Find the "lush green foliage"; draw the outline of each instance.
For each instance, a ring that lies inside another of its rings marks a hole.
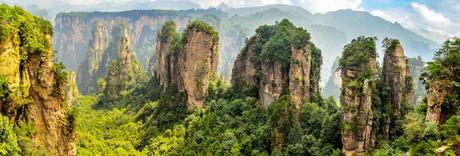
[[[108,110],[100,109],[94,109],[93,104],[97,101],[97,97],[80,97],[75,103],[73,107],[73,114],[76,114],[77,127],[76,128],[78,134],[77,149],[79,155],[143,155],[136,148],[140,141],[143,134],[141,122],[135,122],[135,115],[126,113],[126,109],[118,109],[116,108]]]
[[[283,97],[269,108],[265,108],[253,97],[239,98],[233,97],[234,91],[221,79],[212,80],[209,90],[209,97],[203,109],[196,109],[190,115],[185,106],[185,97],[178,96],[173,88],[169,88],[164,92],[160,92],[161,96],[155,95],[158,99],[145,98],[144,102],[138,101],[127,105],[142,105],[142,108],[128,106],[128,109],[110,108],[100,108],[95,110],[89,106],[98,99],[91,97],[80,98],[74,107],[77,118],[77,130],[80,135],[78,143],[79,155],[95,151],[110,151],[119,155],[128,152],[135,154],[162,155],[267,155],[277,153],[295,155],[312,155],[317,154],[338,155],[340,151],[340,135],[339,112],[336,104],[331,98],[322,104],[306,103],[300,115],[300,122],[297,123],[294,115],[295,109],[289,99]],[[271,133],[273,124],[284,129],[287,144],[281,149],[273,151]],[[139,94],[133,94],[134,97],[143,97],[138,95],[146,93],[138,90]],[[310,126],[310,124],[319,124],[319,128]],[[154,86],[149,86],[147,90],[154,89]],[[156,85],[155,81],[148,84]],[[277,112],[291,112],[286,114]],[[125,145],[121,146],[117,143]]]
[[[41,18],[33,16],[20,7],[11,7],[5,4],[0,4],[0,41],[12,40],[15,45],[20,46],[19,51],[20,49],[21,60],[26,60],[28,55],[27,54],[39,53],[43,53],[50,52],[50,39],[48,38],[52,36],[52,26],[50,22]]]
[[[352,40],[350,44],[344,46],[344,50],[342,56],[339,60],[339,68],[343,70],[348,69],[354,70],[356,68],[360,70],[357,74],[353,80],[345,78],[343,80],[345,84],[352,88],[357,90],[361,90],[363,86],[364,81],[367,79],[372,80],[375,74],[372,71],[371,66],[368,61],[372,58],[376,58],[377,56],[375,44],[376,37],[366,37],[362,36]]]
[[[175,35],[176,33],[176,26],[175,22],[171,21],[167,21],[169,22],[166,22],[163,26],[161,30],[158,34],[158,37],[161,38],[162,43],[163,42],[167,42],[167,39],[170,37]]]
[[[378,39],[374,37],[366,37],[362,36],[352,40],[351,43],[345,46],[344,49],[341,59],[339,61],[339,66],[340,68],[347,67],[351,67],[359,65],[363,63],[367,63],[371,57],[375,58],[377,56],[376,49],[375,41]]]
[[[219,40],[218,36],[218,32],[214,30],[214,28],[210,25],[200,20],[195,20],[188,24],[186,29],[185,29],[184,33],[188,32],[190,30],[195,29],[193,28],[198,29],[204,31],[208,33],[212,36],[215,41]]]
[[[403,155],[403,153],[408,153],[411,155],[459,155],[460,139],[460,113],[458,105],[460,100],[459,94],[460,70],[459,71],[460,63],[460,39],[455,38],[445,42],[443,46],[436,52],[434,61],[429,63],[421,77],[428,89],[432,83],[442,80],[447,81],[445,88],[449,93],[446,101],[442,106],[443,114],[447,120],[438,126],[434,123],[424,121],[427,108],[427,101],[426,98],[424,102],[411,111],[407,113],[402,121],[401,128],[402,133],[388,142],[380,142],[378,148],[374,151],[373,155]]]
[[[13,125],[9,123],[9,122],[8,118],[1,115],[0,116],[0,155],[15,155],[18,153],[19,149],[17,139],[17,137],[13,130]]]

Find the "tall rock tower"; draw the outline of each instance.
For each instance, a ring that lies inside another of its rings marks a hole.
[[[372,150],[374,142],[372,131],[373,117],[372,107],[373,107],[372,95],[374,90],[374,76],[376,72],[376,57],[375,38],[359,37],[359,38],[352,40],[352,42],[344,47],[344,51],[339,61],[339,64],[341,72],[342,86],[340,98],[340,101],[343,107],[342,118],[342,141],[344,154],[348,156],[355,155],[364,155],[371,150]]]
[[[413,82],[410,76],[409,68],[407,64],[407,58],[404,54],[403,48],[399,40],[395,39],[385,39],[383,42],[385,49],[386,47],[384,58],[383,69],[382,73],[383,77],[383,84],[382,101],[384,105],[383,126],[382,128],[384,137],[387,141],[390,137],[390,128],[396,126],[396,120],[399,120],[411,106],[412,94],[412,86]]]
[[[219,55],[218,34],[212,27],[205,23],[200,21],[195,21],[188,24],[181,37],[175,31],[176,28],[174,23],[168,22],[163,26],[162,31],[158,33],[157,48],[157,60],[155,66],[155,76],[159,81],[164,91],[167,87],[173,87],[180,93],[185,93],[187,98],[186,103],[188,111],[196,107],[203,107],[207,94],[208,86],[212,76],[215,76],[217,70]]]

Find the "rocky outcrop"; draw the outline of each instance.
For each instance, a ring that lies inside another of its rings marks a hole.
[[[0,39],[0,77],[3,77],[8,87],[2,91],[9,93],[0,102],[2,109],[1,113],[8,116],[12,122],[27,122],[34,126],[35,133],[30,136],[32,141],[31,143],[34,148],[45,149],[51,155],[76,155],[74,124],[74,117],[67,112],[68,104],[66,100],[65,89],[67,81],[67,73],[63,71],[65,66],[54,63],[54,51],[52,47],[52,28],[51,23],[40,18],[31,15],[18,7],[11,8],[3,4],[0,9],[6,12],[0,17],[9,17],[0,21],[5,21],[1,29],[2,33]],[[27,24],[27,27],[19,27]],[[11,16],[6,16],[6,14],[11,14]]]
[[[426,122],[430,122],[434,123],[438,125],[442,124],[446,119],[448,119],[447,115],[450,110],[446,109],[446,104],[447,98],[451,91],[451,90],[448,84],[449,84],[449,80],[445,79],[443,80],[431,81],[428,90],[428,106],[426,116]]]
[[[342,83],[340,104],[341,103],[343,108],[342,117],[342,137],[343,151],[345,155],[364,155],[368,152],[371,151],[374,145],[374,138],[372,133],[373,117],[373,113],[372,109],[373,105],[372,96],[374,90],[373,83],[373,77],[376,71],[376,59],[375,38],[371,38],[359,37],[358,39],[354,39],[350,44],[346,45],[339,63],[340,65]]]
[[[211,76],[215,76],[219,59],[218,38],[217,34],[212,27],[207,24],[200,21],[194,21],[188,25],[180,39],[176,37],[175,29],[175,24],[168,22],[159,34],[157,49],[158,49],[155,75],[159,80],[164,90],[172,85],[179,91],[186,94],[187,98],[187,109],[191,110],[196,107],[202,107],[206,98],[209,83]]]
[[[130,35],[129,26],[122,24],[118,24],[113,30],[112,35],[112,39],[106,52],[103,58],[103,62],[109,63],[107,67],[106,85],[101,100],[103,104],[117,103],[122,97],[126,95],[131,91],[135,89],[135,87],[146,79],[141,66],[139,62],[136,57],[135,53],[131,47],[131,39]]]
[[[412,94],[412,80],[410,77],[410,73],[409,68],[407,64],[407,58],[404,54],[403,48],[399,40],[393,39],[384,39],[384,45],[386,49],[384,57],[383,69],[382,73],[383,85],[382,101],[385,106],[383,108],[384,110],[382,130],[384,139],[388,140],[390,137],[390,129],[395,126],[397,120],[399,120],[411,106]]]
[[[107,49],[108,45],[108,34],[106,29],[102,22],[96,21],[93,25],[93,29],[91,33],[91,38],[89,41],[89,47],[88,52],[86,58],[80,65],[78,75],[77,74],[79,88],[81,89],[82,93],[86,94],[95,93],[97,89],[96,86],[96,82],[98,78],[105,76],[105,69],[108,61],[103,62],[103,57]]]
[[[249,95],[258,97],[263,105],[267,106],[277,99],[282,95],[290,95],[291,99],[296,105],[296,109],[300,110],[302,102],[310,101],[312,96],[318,95],[319,89],[318,80],[319,82],[319,66],[321,63],[321,53],[309,40],[309,35],[305,30],[297,28],[288,21],[285,20],[273,26],[262,26],[257,29],[255,35],[249,39],[245,47],[238,56],[233,69],[232,78],[232,85]],[[280,35],[289,35],[294,37],[284,43],[286,44],[278,44],[277,38],[271,38]],[[296,38],[301,43],[295,42]]]

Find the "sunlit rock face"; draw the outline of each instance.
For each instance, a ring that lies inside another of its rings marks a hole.
[[[197,107],[202,108],[206,99],[208,86],[212,76],[216,76],[219,59],[219,43],[217,33],[208,24],[196,21],[191,23],[190,23],[184,31],[182,38],[177,38],[175,23],[170,22],[166,23],[162,30],[159,34],[157,42],[157,60],[155,64],[155,76],[159,81],[164,90],[171,86],[178,90],[180,92],[185,93],[187,97],[186,104],[188,110],[192,110]]]
[[[405,56],[403,48],[399,40],[393,39],[388,39],[388,41],[384,57],[382,76],[383,82],[383,91],[382,100],[383,104],[388,106],[384,106],[384,114],[383,125],[382,129],[384,138],[388,140],[390,137],[390,129],[396,126],[396,120],[398,120],[403,116],[404,116],[408,108],[412,107],[411,101],[413,96],[412,89],[413,83],[410,78],[410,74],[409,67],[407,64],[407,57]]]

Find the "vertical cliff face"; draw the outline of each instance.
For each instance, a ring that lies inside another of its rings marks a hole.
[[[376,59],[375,38],[371,38],[359,37],[358,39],[354,39],[351,43],[345,46],[342,56],[339,62],[340,65],[342,84],[340,100],[343,107],[342,118],[342,136],[343,152],[347,155],[363,155],[372,149],[374,142],[372,131],[373,117],[372,107],[373,103],[372,99],[373,85],[373,77],[376,71]]]
[[[304,30],[296,27],[286,20],[283,21],[273,26],[261,26],[256,30],[256,34],[248,41],[246,46],[238,56],[232,74],[232,84],[240,89],[244,92],[249,95],[258,97],[263,105],[267,106],[277,99],[282,95],[289,95],[296,105],[296,109],[300,110],[302,102],[310,101],[312,96],[318,95],[319,89],[318,83],[319,79],[319,70],[321,62],[321,53],[310,41],[309,34]]]
[[[1,101],[2,109],[1,113],[8,116],[12,122],[27,122],[34,125],[35,133],[31,135],[32,144],[34,148],[40,148],[45,149],[52,155],[74,155],[76,154],[73,116],[69,115],[67,111],[68,104],[66,100],[65,89],[67,81],[67,74],[64,70],[63,64],[54,64],[54,52],[52,48],[52,32],[50,23],[38,17],[34,17],[19,7],[9,7],[5,5],[1,5],[2,14],[0,18],[8,24],[1,24],[0,49],[0,77],[4,78],[7,88],[2,88],[4,92],[8,93]]]
[[[177,36],[180,35],[176,33],[176,24],[171,21],[170,22],[166,22],[162,29],[158,34],[156,46],[156,60],[152,63],[153,65],[151,70],[154,75],[160,80],[160,84],[165,90],[169,85],[171,83],[177,83],[173,80],[173,73],[174,73],[172,65],[174,62],[174,58],[171,53],[172,53],[172,46],[173,42],[179,42]]]
[[[135,88],[137,84],[139,84],[145,80],[145,76],[139,62],[136,57],[135,53],[131,47],[131,39],[130,35],[129,26],[124,24],[120,24],[113,28],[112,39],[109,47],[103,58],[103,62],[108,62],[107,69],[106,84],[103,95],[102,100],[105,104],[112,103],[117,103],[122,97],[126,95]]]
[[[175,24],[171,22],[166,23],[159,35],[157,49],[158,49],[155,75],[159,80],[164,90],[165,89],[172,85],[180,92],[187,94],[187,107],[189,111],[196,107],[202,107],[206,98],[210,77],[216,75],[219,56],[218,36],[212,27],[200,21],[194,21],[188,25],[180,39],[177,36],[175,32]]]
[[[382,75],[383,75],[383,92],[382,101],[384,105],[384,116],[382,128],[384,138],[388,140],[390,136],[390,128],[396,126],[396,121],[400,119],[411,106],[412,94],[412,80],[410,77],[410,73],[409,68],[407,64],[407,58],[404,54],[404,51],[401,44],[399,40],[393,39],[385,39],[383,44],[386,48],[384,59]]]
[[[179,85],[180,91],[184,91],[188,94],[187,103],[187,107],[189,110],[195,107],[202,107],[206,96],[210,78],[214,73],[216,75],[219,56],[218,44],[218,40],[217,36],[213,36],[215,32],[208,32],[207,28],[200,28],[199,25],[194,25],[192,22],[185,31],[183,38],[183,48],[178,58],[179,62],[179,68],[183,69],[178,73],[182,79],[182,81]]]
[[[78,75],[78,83],[79,87],[84,94],[95,93],[97,89],[96,84],[97,79],[104,76],[101,68],[106,68],[102,61],[104,55],[107,49],[108,43],[108,36],[107,31],[103,23],[99,22],[95,22],[93,25],[93,29],[91,33],[91,38],[89,41],[89,47],[88,52],[86,58],[80,65],[78,69],[79,70]]]

